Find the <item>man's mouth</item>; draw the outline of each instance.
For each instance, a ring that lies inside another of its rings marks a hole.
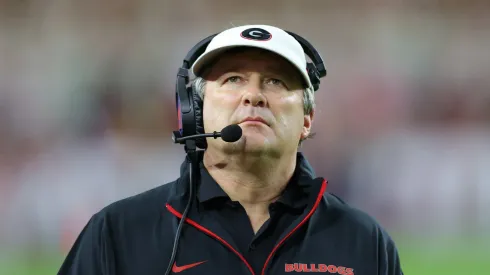
[[[239,123],[261,123],[266,125],[269,126],[269,123],[268,125],[267,121],[260,117],[248,117],[244,119]]]

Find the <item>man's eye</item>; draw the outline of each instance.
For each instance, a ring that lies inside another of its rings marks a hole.
[[[272,78],[270,79],[268,79],[267,82],[268,84],[277,85],[281,85],[284,83],[281,80]]]
[[[238,82],[241,80],[239,76],[233,76],[228,78],[227,78],[225,82],[237,83]]]

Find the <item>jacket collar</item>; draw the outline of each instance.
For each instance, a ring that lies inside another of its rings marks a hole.
[[[302,153],[297,153],[297,162],[295,171],[285,190],[277,202],[285,206],[295,209],[302,208],[309,203],[308,196],[308,188],[314,178],[314,172],[310,165]],[[219,201],[223,202],[230,201],[229,197],[219,185],[212,177],[201,162],[200,169],[201,180],[198,186],[198,202],[205,204],[209,202],[214,202]]]
[[[297,162],[295,172],[285,191],[282,196],[278,201],[286,206],[297,209],[302,208],[311,202],[310,198],[315,197],[320,190],[323,179],[315,179],[316,175],[312,167],[303,154],[300,152],[297,153]],[[193,193],[198,192],[196,197],[197,199],[196,203],[203,202],[219,197],[228,198],[228,196],[214,180],[209,174],[202,164],[203,152],[199,152],[199,167],[194,170],[196,178],[197,184],[194,188]],[[190,160],[186,157],[180,168],[180,176],[173,188],[169,202],[174,208],[183,211],[187,202],[190,188],[189,182]]]

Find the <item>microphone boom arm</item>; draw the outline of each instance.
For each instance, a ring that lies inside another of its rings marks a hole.
[[[173,131],[172,138],[172,139],[174,142],[175,143],[185,144],[186,139],[187,140],[199,138],[203,138],[212,137],[215,139],[217,139],[219,137],[221,137],[221,132],[217,132],[215,131],[212,133],[199,134],[182,137],[180,131]]]

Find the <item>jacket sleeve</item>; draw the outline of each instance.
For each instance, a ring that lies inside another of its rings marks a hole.
[[[104,218],[100,213],[93,216],[83,229],[65,259],[57,275],[110,275],[115,274],[114,269],[114,256],[110,233],[110,229],[106,218]]]
[[[382,228],[379,230],[378,243],[379,275],[404,275],[401,266],[398,250],[393,240],[385,230]]]

